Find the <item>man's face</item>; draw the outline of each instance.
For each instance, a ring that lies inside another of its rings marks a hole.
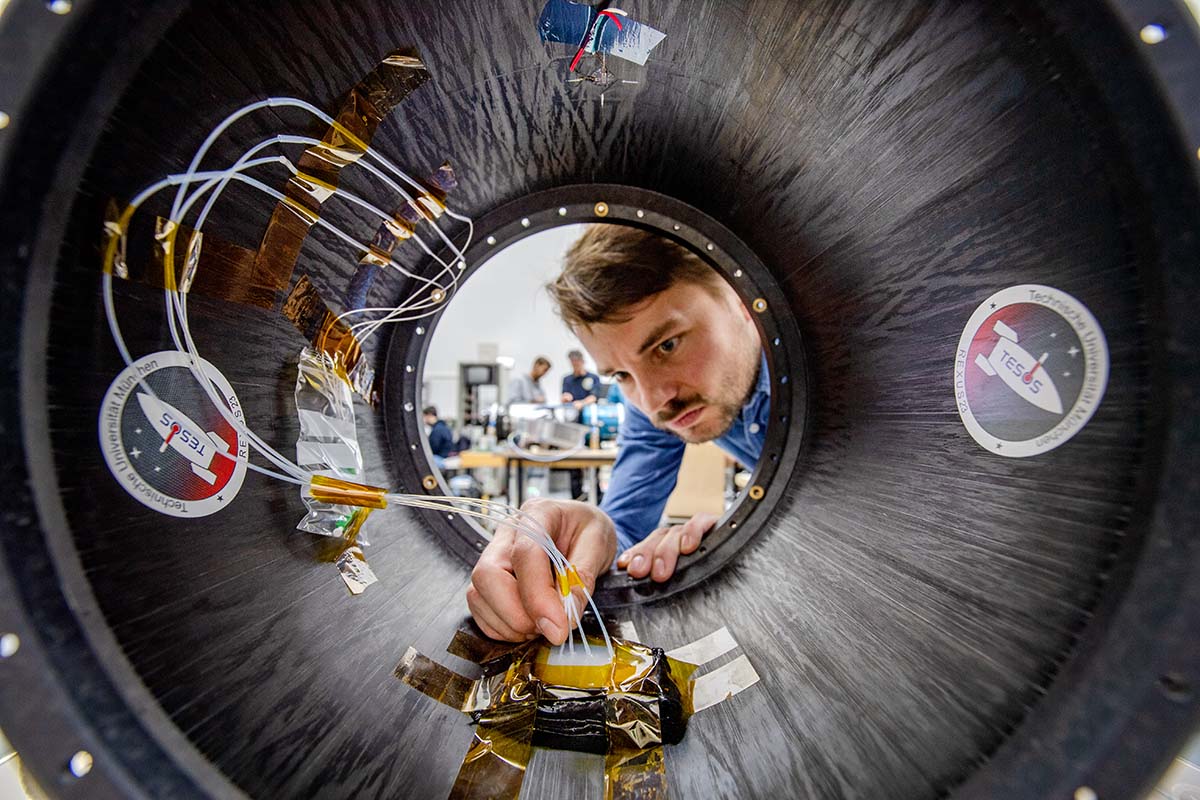
[[[539,362],[534,365],[531,372],[531,377],[536,381],[545,375],[549,369],[547,365]]]
[[[429,414],[423,414],[424,424],[432,426],[437,420],[437,416]]]
[[[575,331],[585,347],[595,359],[602,374],[614,376],[627,400],[645,413],[654,425],[692,443],[710,441],[727,431],[751,392],[760,362],[761,344],[750,314],[731,287],[722,283],[719,290],[693,283],[679,283],[629,309],[633,317],[626,322],[598,324]]]
[[[571,357],[569,360],[574,374],[579,375],[583,374],[585,371],[583,359],[579,357]]]

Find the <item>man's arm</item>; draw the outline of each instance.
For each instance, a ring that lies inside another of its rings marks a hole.
[[[553,644],[562,644],[569,632],[567,616],[545,551],[526,535],[507,525],[502,525],[481,555],[473,571],[466,597],[472,615],[484,633],[493,638],[510,641],[524,641],[542,635]],[[596,507],[580,502],[535,498],[522,505],[522,512],[535,519],[550,534],[558,548],[574,567],[588,593],[593,591],[598,576],[610,568],[616,553],[616,538],[611,520]],[[577,609],[582,610],[586,598],[576,588],[572,595]]]
[[[631,405],[627,405],[618,440],[619,452],[612,471],[612,478],[600,508],[614,521],[621,550],[627,549],[643,539],[657,527],[667,501],[676,484],[685,444],[672,434],[655,428],[643,412]]]

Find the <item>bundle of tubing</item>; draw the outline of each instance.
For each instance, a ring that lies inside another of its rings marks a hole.
[[[274,470],[247,461],[247,467],[265,476],[314,490],[320,479],[282,455],[237,418],[218,396],[213,377],[207,372],[193,339],[188,319],[187,292],[177,289],[174,250],[176,232],[202,197],[209,195],[191,228],[198,237],[218,198],[231,181],[238,181],[311,217],[312,221],[361,253],[372,252],[371,248],[320,217],[299,208],[281,192],[243,173],[254,168],[278,164],[300,177],[299,169],[283,155],[254,158],[262,150],[277,145],[323,146],[316,138],[277,134],[251,147],[227,170],[199,171],[200,163],[217,138],[237,120],[262,108],[295,108],[308,112],[335,130],[366,156],[353,162],[421,212],[420,202],[396,178],[414,188],[418,196],[428,197],[424,187],[317,107],[296,98],[269,98],[237,109],[214,128],[194,155],[185,173],[169,175],[136,194],[115,222],[108,223],[102,285],[104,308],[114,343],[127,367],[134,363],[118,324],[113,295],[112,274],[115,263],[124,265],[129,224],[138,207],[156,193],[173,186],[177,188],[167,224],[157,235],[164,254],[164,299],[169,331],[177,349],[188,356],[189,369],[221,416],[266,459]],[[453,513],[505,524],[538,544],[550,560],[571,632],[560,648],[574,653],[576,631],[585,650],[591,652],[572,590],[578,588],[593,611],[611,661],[613,647],[596,605],[577,573],[537,518],[508,504],[469,498],[400,494],[351,484],[362,491],[341,493],[339,503],[356,504],[347,495],[364,495],[372,499],[357,503],[383,507],[389,504]],[[473,236],[473,220],[442,206],[445,215],[468,225],[466,241],[460,249],[437,224],[435,215],[420,212],[454,256],[451,264],[438,257],[414,231],[409,237],[442,268],[432,279],[415,274],[387,256],[387,266],[416,281],[420,287],[395,307],[352,309],[337,316],[338,322],[353,315],[379,313],[383,316],[348,326],[362,344],[385,325],[413,321],[435,314],[457,288],[459,273],[467,266],[463,255]],[[394,216],[343,188],[327,187],[336,196],[390,225],[399,224]],[[156,399],[154,391],[138,376],[140,389]],[[185,259],[198,254],[189,243]],[[234,460],[238,456],[220,452],[220,456]]]
[[[526,460],[547,463],[558,462],[574,456],[588,449],[582,442],[572,448],[560,451],[541,453],[528,450],[521,445],[518,438],[518,434],[514,432],[507,438],[507,442],[511,449]]]

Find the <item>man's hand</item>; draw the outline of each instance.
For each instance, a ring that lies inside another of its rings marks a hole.
[[[500,528],[477,562],[467,594],[468,607],[483,632],[491,638],[509,641],[526,641],[542,635],[554,645],[564,643],[569,632],[566,614],[549,559],[544,550],[526,535],[505,524]],[[589,593],[594,590],[597,576],[609,569],[616,552],[616,536],[612,521],[599,508],[580,502],[536,498],[525,503],[521,510],[537,519],[549,533],[558,548],[572,564]],[[584,600],[581,593],[575,588],[575,601],[580,608]]]
[[[699,547],[702,537],[715,525],[718,516],[702,513],[694,516],[684,524],[656,529],[643,540],[620,555],[617,562],[618,567],[624,568],[631,577],[641,578],[649,574],[655,582],[665,582],[674,572],[679,555],[692,553]]]
[[[561,396],[561,402],[565,404],[566,403],[570,403],[573,401],[573,397],[569,392],[564,392]]]

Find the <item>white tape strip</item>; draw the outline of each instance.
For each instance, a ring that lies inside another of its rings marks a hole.
[[[639,635],[635,625],[632,620],[628,620],[617,623],[617,636],[625,641],[640,642]]]
[[[356,427],[353,419],[338,419],[313,410],[297,409],[302,438],[312,438],[349,439],[356,442]]]
[[[730,652],[738,646],[727,627],[722,628],[696,641],[667,652],[668,656],[676,660],[697,665],[701,665]]]
[[[362,461],[358,450],[354,447],[347,443],[331,443],[302,441],[297,441],[297,464],[302,467],[313,467],[330,468],[342,471],[358,471],[362,469]]]
[[[742,655],[719,668],[698,678],[692,682],[694,712],[699,712],[730,698],[758,682],[759,677],[746,656]]]

